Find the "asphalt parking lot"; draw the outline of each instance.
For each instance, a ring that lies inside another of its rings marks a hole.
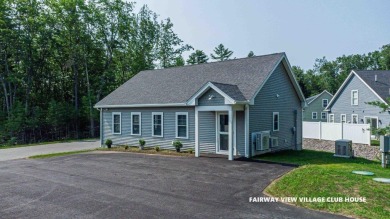
[[[174,157],[126,153],[113,153],[95,152],[91,153],[37,160],[33,159],[23,159],[0,162],[0,218],[268,218],[342,218],[338,216],[309,210],[279,203],[249,203],[249,196],[263,196],[262,191],[271,181],[293,168],[284,165],[237,161],[229,161],[223,158],[196,158]]]

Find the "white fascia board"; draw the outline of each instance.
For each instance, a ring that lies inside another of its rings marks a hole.
[[[95,105],[94,108],[126,108],[143,107],[167,107],[188,106],[184,103],[169,103],[165,104],[137,104],[119,105]]]

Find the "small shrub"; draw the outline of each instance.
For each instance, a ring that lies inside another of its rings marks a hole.
[[[143,150],[146,143],[147,142],[143,139],[140,139],[139,142],[139,147],[142,151]]]
[[[177,152],[180,152],[180,150],[183,146],[183,144],[178,140],[174,140],[173,142],[172,140],[172,145],[175,147]]]
[[[124,148],[126,149],[124,150],[126,150],[130,147],[126,145]]]
[[[17,138],[15,137],[11,137],[7,142],[8,145],[16,145],[17,143]]]
[[[158,146],[156,146],[155,149],[156,152],[159,152],[160,151],[160,147]]]
[[[107,139],[105,142],[105,144],[108,148],[112,148],[111,147],[113,143],[111,139]]]
[[[192,154],[194,150],[195,149],[191,148],[187,150],[189,151],[188,152],[191,154]]]

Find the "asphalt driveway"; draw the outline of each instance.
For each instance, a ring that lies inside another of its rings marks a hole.
[[[36,155],[45,154],[64,152],[76,151],[80,150],[93,149],[100,147],[100,140],[82,140],[80,141],[74,141],[70,142],[58,143],[42,145],[30,146],[14,148],[4,149],[0,149],[0,161],[12,160],[16,159],[25,158]]]
[[[25,159],[0,162],[0,218],[203,218],[329,218],[339,218],[338,216],[309,210],[279,203],[249,203],[249,196],[262,196],[262,190],[273,180],[293,168],[276,164],[255,163],[240,161],[231,161],[221,158],[191,158],[125,153],[116,153],[94,152],[91,153],[37,160]]]

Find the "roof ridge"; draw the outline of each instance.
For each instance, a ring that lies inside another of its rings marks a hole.
[[[267,54],[255,56],[250,57],[246,57],[231,59],[220,61],[211,62],[196,64],[180,66],[174,66],[166,68],[156,69],[149,69],[140,71],[139,73],[143,72],[154,71],[164,70],[176,68],[190,67],[194,67],[196,66],[212,64],[219,63],[227,62],[232,61],[236,61],[240,60],[256,58],[270,56],[272,55],[285,54],[285,52],[279,52],[277,53]]]

